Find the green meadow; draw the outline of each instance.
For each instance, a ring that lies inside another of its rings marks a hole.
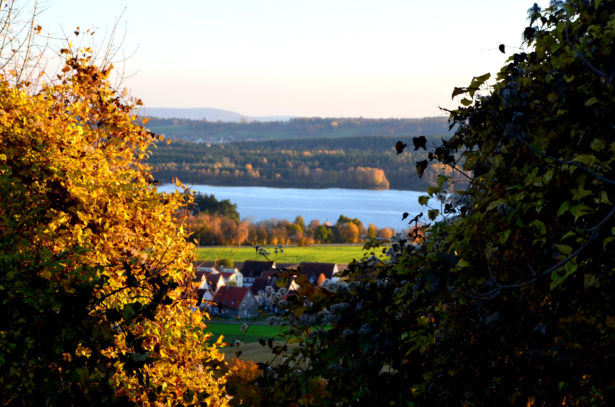
[[[241,331],[243,323],[239,322],[235,323],[209,322],[207,325],[206,331],[213,333],[212,342],[216,340],[222,335],[224,342],[228,345],[221,349],[228,361],[238,355],[245,360],[251,360],[257,362],[264,362],[271,361],[275,356],[269,348],[260,344],[259,339],[267,340],[273,338],[277,346],[283,344],[280,335],[285,327],[277,325],[259,324],[253,324],[247,323],[248,327],[245,333]],[[239,346],[230,346],[236,340],[242,341]]]
[[[224,342],[231,344],[234,340],[239,340],[245,343],[255,343],[262,338],[266,340],[270,338],[277,338],[283,331],[284,327],[278,325],[258,324],[252,324],[246,321],[247,329],[245,333],[241,331],[243,323],[239,322],[236,323],[232,322],[225,323],[212,321],[214,322],[206,322],[207,327],[206,331],[213,333],[212,341],[217,340],[220,335],[224,335]]]
[[[264,246],[271,253],[268,257],[269,260],[284,264],[293,264],[303,262],[346,263],[350,263],[353,259],[360,260],[368,252],[364,251],[362,245],[315,245],[311,246],[301,247],[295,246],[283,247],[283,252],[279,253],[274,253],[274,247]],[[227,247],[218,246],[214,247],[201,247],[196,250],[197,259],[200,261],[214,261],[224,259],[229,259],[235,262],[242,262],[248,260],[268,260],[261,255],[258,255],[255,247]]]

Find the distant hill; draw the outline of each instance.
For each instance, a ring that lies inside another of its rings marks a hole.
[[[409,136],[439,136],[446,137],[450,134],[446,117],[432,117],[416,119],[376,119],[354,118],[295,118],[285,121],[251,122],[216,122],[209,119],[205,120],[193,120],[177,118],[169,119],[151,117],[147,125],[149,129],[155,133],[164,135],[168,138],[189,141],[211,143],[221,143],[249,141],[331,138],[393,136],[403,139]]]
[[[223,109],[209,108],[169,108],[157,107],[153,108],[142,108],[139,113],[143,116],[155,117],[163,119],[183,119],[214,122],[220,121],[225,122],[257,121],[261,122],[278,121],[286,121],[290,119],[290,116],[274,116],[252,117],[246,116],[239,113]]]

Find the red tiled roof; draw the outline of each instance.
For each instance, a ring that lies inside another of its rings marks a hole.
[[[234,309],[239,309],[241,304],[251,289],[248,287],[224,286],[214,296],[213,300],[217,303],[219,307],[224,307]]]

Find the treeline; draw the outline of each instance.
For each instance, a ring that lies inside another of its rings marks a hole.
[[[226,246],[247,244],[254,245],[286,245],[290,244],[302,246],[319,243],[357,243],[371,239],[388,239],[396,233],[396,229],[386,228],[379,228],[371,224],[366,228],[358,218],[351,218],[341,215],[333,226],[328,222],[322,224],[317,220],[312,220],[307,226],[301,216],[297,216],[294,221],[271,219],[252,223],[246,220],[240,221],[236,204],[231,203],[229,199],[219,200],[213,195],[196,193],[194,197],[194,203],[188,207],[190,214],[185,221],[190,235],[190,239],[195,240],[202,245],[222,245]]]
[[[396,229],[384,228],[378,228],[372,224],[365,227],[358,218],[351,219],[341,214],[334,226],[328,223],[322,224],[317,220],[312,220],[307,226],[302,217],[298,215],[294,221],[270,219],[253,223],[246,220],[238,221],[220,214],[210,213],[199,213],[201,214],[188,216],[187,225],[191,239],[195,239],[201,245],[279,245],[298,245],[303,246],[321,243],[359,243],[371,238],[389,239],[396,233]]]
[[[436,135],[445,136],[449,134],[447,119],[443,117],[432,117],[416,119],[375,119],[353,118],[297,118],[286,121],[262,122],[211,122],[204,120],[174,119],[166,119],[150,117],[147,126],[153,133],[162,134],[171,139],[180,139],[211,143],[219,143],[243,141],[283,140],[309,138],[334,138],[387,136],[406,135]]]
[[[424,190],[436,182],[437,175],[446,170],[431,166],[420,179],[414,170],[416,162],[428,158],[423,150],[409,151],[399,156],[395,150],[395,144],[399,139],[411,142],[411,137],[399,137],[395,136],[325,139],[304,139],[216,144],[199,143],[176,140],[169,144],[161,143],[151,153],[150,162],[154,176],[164,183],[177,176],[182,182],[212,185],[261,186],[310,188],[324,188],[339,187],[365,189],[385,189]],[[427,144],[434,144],[442,139],[437,136],[429,136]]]

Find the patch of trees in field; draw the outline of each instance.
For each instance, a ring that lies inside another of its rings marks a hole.
[[[396,233],[396,229],[386,228],[378,228],[372,223],[366,228],[358,218],[350,218],[340,214],[336,223],[332,225],[326,221],[323,225],[317,220],[312,220],[307,226],[301,216],[297,216],[294,221],[271,219],[252,223],[246,220],[240,221],[236,206],[228,200],[219,201],[212,195],[195,194],[193,213],[185,219],[186,225],[192,239],[196,239],[200,245],[266,245],[289,244],[302,246],[321,243],[357,243],[372,239],[388,240]]]
[[[174,141],[169,144],[161,143],[152,151],[149,163],[153,166],[152,173],[162,182],[169,182],[174,176],[185,182],[212,185],[268,186],[277,187],[324,188],[339,187],[365,189],[389,189],[426,190],[428,186],[436,184],[437,174],[446,172],[444,167],[430,167],[420,179],[414,171],[415,162],[427,159],[426,151],[414,151],[401,155],[396,154],[395,146],[398,137],[361,137],[363,138],[305,139],[214,144]],[[436,135],[427,138],[428,145],[437,143],[442,139]],[[450,169],[447,175],[454,175]]]

